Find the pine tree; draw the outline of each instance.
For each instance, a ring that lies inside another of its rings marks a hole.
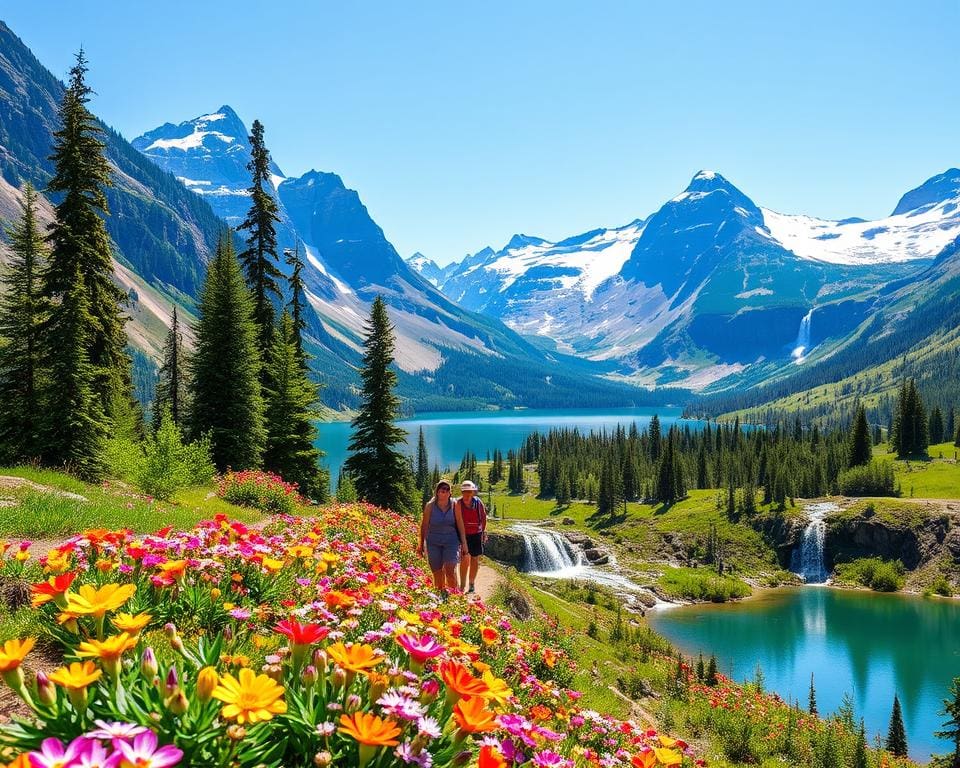
[[[702,652],[700,652],[698,657],[698,661],[696,665],[696,677],[698,682],[703,683],[705,679],[705,665]]]
[[[857,411],[851,436],[847,466],[852,467],[869,464],[872,458],[872,447],[864,405],[859,405]]]
[[[267,437],[263,460],[264,466],[290,482],[296,482],[302,495],[323,502],[329,497],[329,480],[327,472],[318,465],[322,453],[315,447],[316,431],[314,424],[316,418],[317,386],[309,379],[307,370],[302,366],[296,347],[297,334],[291,317],[285,310],[275,331],[270,358],[272,392],[267,402],[265,414]]]
[[[714,654],[711,654],[708,664],[705,676],[705,684],[710,687],[715,687],[719,684],[718,673],[718,667],[716,658]]]
[[[818,712],[815,687],[814,682],[814,676],[812,672],[811,675],[808,699],[808,712],[812,715],[817,716]]]
[[[257,325],[257,341],[261,357],[265,359],[271,347],[274,319],[273,297],[280,299],[281,293],[278,282],[282,274],[278,268],[277,239],[275,225],[280,222],[277,202],[268,190],[270,186],[270,155],[264,143],[264,129],[259,120],[254,120],[249,138],[251,149],[251,159],[247,166],[252,176],[251,185],[248,190],[251,198],[251,206],[243,223],[237,229],[247,231],[246,248],[239,255],[253,299],[253,318]]]
[[[857,737],[853,759],[852,768],[869,768],[867,753],[867,748],[865,732],[865,725],[862,718],[857,733]]]
[[[158,378],[153,406],[153,420],[155,429],[159,427],[161,416],[166,410],[175,426],[183,430],[186,421],[188,384],[187,377],[187,365],[183,350],[182,336],[179,323],[177,307],[173,306],[171,326],[165,339],[162,362],[158,372]]]
[[[416,482],[419,489],[425,494],[432,490],[430,487],[430,474],[429,459],[424,437],[422,425],[419,429],[416,468]]]
[[[662,445],[661,430],[660,421],[658,415],[654,414],[651,420],[648,428],[649,450],[650,461],[656,462],[660,457]]]
[[[930,413],[928,426],[929,442],[932,446],[943,442],[945,429],[942,411],[939,406],[934,406]]]
[[[887,737],[885,743],[885,749],[895,756],[902,757],[906,757],[908,752],[906,736],[899,699],[897,694],[895,693],[890,722]]]
[[[295,340],[298,359],[303,367],[307,367],[307,355],[303,346],[303,333],[306,328],[305,314],[306,310],[305,289],[302,277],[303,263],[300,253],[300,242],[298,239],[295,250],[285,249],[285,262],[291,269],[290,275],[288,279],[291,297],[288,306],[293,322],[294,329],[296,334]]]
[[[82,351],[90,366],[92,391],[105,418],[114,419],[126,416],[131,406],[130,360],[125,350],[127,340],[120,308],[125,296],[112,280],[113,268],[111,245],[103,218],[109,212],[104,187],[112,185],[110,167],[104,153],[103,130],[87,107],[92,90],[86,83],[87,63],[82,50],[77,55],[59,112],[61,126],[54,134],[53,154],[54,174],[47,187],[58,202],[55,207],[56,217],[48,236],[51,250],[41,292],[54,302],[49,327],[68,326],[82,318],[84,343]],[[64,307],[66,295],[77,290],[76,277],[82,277],[83,297],[76,296]],[[75,354],[46,342],[49,357]],[[50,399],[60,397],[58,382],[51,378]],[[103,418],[90,412],[82,420]],[[70,321],[59,317],[63,313],[72,313]],[[53,430],[63,433],[55,424]]]
[[[940,713],[948,719],[942,724],[942,729],[934,734],[939,738],[948,740],[953,743],[954,749],[949,768],[960,768],[960,676],[953,679],[949,693],[949,698],[945,699]]]
[[[36,213],[36,194],[29,183],[23,187],[22,213],[20,219],[7,230],[11,254],[8,270],[0,286],[0,437],[0,461],[8,464],[23,463],[38,459],[42,451],[42,413],[41,394],[45,386],[42,367],[42,327],[48,311],[47,303],[40,294],[40,275],[44,267],[45,250]]]
[[[375,505],[405,512],[410,502],[405,497],[408,470],[406,458],[394,447],[403,444],[406,433],[395,424],[399,410],[399,400],[394,391],[398,375],[392,370],[394,343],[393,332],[382,297],[378,296],[373,303],[364,346],[365,352],[360,373],[362,381],[362,403],[358,415],[352,422],[353,432],[349,445],[350,455],[344,464],[352,476],[360,497]]]
[[[214,257],[209,265],[198,308],[198,322],[195,329],[196,347],[190,366],[192,385],[191,430],[194,437],[210,434],[214,462],[221,472],[229,467],[237,470],[259,467],[267,437],[264,421],[264,405],[259,378],[261,361],[257,345],[257,327],[253,318],[253,301],[234,251],[232,233],[228,232],[221,237]]]

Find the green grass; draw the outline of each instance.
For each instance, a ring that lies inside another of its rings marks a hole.
[[[895,480],[900,484],[903,497],[960,499],[960,464],[956,458],[960,452],[951,442],[930,446],[928,452],[931,459],[925,460],[894,461]]]
[[[62,473],[25,467],[0,468],[0,475],[22,477],[50,488],[80,494],[83,500],[29,487],[9,488],[0,487],[0,496],[7,504],[0,515],[0,536],[28,538],[66,537],[88,528],[129,528],[139,533],[150,533],[168,525],[183,528],[188,528],[219,513],[247,522],[253,522],[263,518],[259,512],[230,504],[214,496],[207,497],[213,492],[213,487],[200,487],[182,490],[171,503],[150,501],[122,487],[107,485],[102,486],[87,484]]]
[[[737,578],[718,574],[710,568],[681,568],[667,567],[657,582],[665,592],[676,598],[714,602],[726,602],[732,599],[747,597],[753,592],[747,583]]]

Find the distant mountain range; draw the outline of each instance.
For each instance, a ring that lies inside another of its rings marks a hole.
[[[487,248],[442,268],[418,255],[409,262],[459,304],[499,318],[525,335],[538,335],[559,350],[598,360],[615,361],[624,375],[640,381],[718,388],[762,380],[785,363],[806,363],[830,351],[874,311],[882,287],[921,272],[960,234],[960,170],[951,169],[905,194],[889,217],[873,222],[855,218],[833,221],[779,213],[760,207],[718,172],[697,172],[686,189],[650,216],[617,229],[598,229],[557,242],[517,234],[500,251]]]

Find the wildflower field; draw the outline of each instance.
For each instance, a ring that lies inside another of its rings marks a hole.
[[[563,650],[517,630],[507,615],[477,600],[436,595],[414,551],[414,521],[374,507],[356,504],[316,508],[313,517],[277,516],[263,530],[220,516],[189,530],[163,529],[150,536],[123,530],[88,530],[35,559],[28,544],[0,544],[0,572],[7,583],[28,583],[40,633],[11,639],[0,646],[0,675],[22,702],[22,714],[0,727],[0,764],[20,768],[165,768],[169,766],[484,766],[658,766],[702,764],[685,743],[630,721],[615,720],[577,705],[581,694],[569,688],[573,662]],[[44,673],[34,662],[40,646],[60,664]]]

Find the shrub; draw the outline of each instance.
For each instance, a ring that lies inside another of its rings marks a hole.
[[[183,443],[180,431],[167,412],[161,415],[160,426],[154,434],[147,437],[142,454],[134,469],[134,478],[139,490],[160,500],[169,500],[176,491],[185,486],[201,484],[210,481],[215,471],[212,461],[209,440],[205,438],[190,444]]]
[[[869,587],[877,591],[896,591],[903,587],[904,566],[900,560],[888,561],[879,558],[861,558],[850,562],[836,565],[837,580]]]
[[[673,596],[698,601],[725,602],[731,599],[746,597],[751,594],[750,586],[741,580],[733,577],[719,575],[709,570],[701,569],[667,568],[659,581],[664,590]]]
[[[841,493],[847,496],[896,496],[893,468],[891,462],[873,460],[869,464],[851,468],[839,474],[837,482]]]
[[[304,503],[300,497],[295,483],[287,483],[280,477],[272,473],[256,470],[247,470],[240,472],[229,472],[222,476],[218,485],[218,496],[231,503],[243,506],[253,507],[267,513],[288,514],[295,512],[297,504]]]
[[[951,597],[953,593],[950,583],[944,575],[939,575],[933,582],[930,587],[931,591],[936,594],[945,597]]]

